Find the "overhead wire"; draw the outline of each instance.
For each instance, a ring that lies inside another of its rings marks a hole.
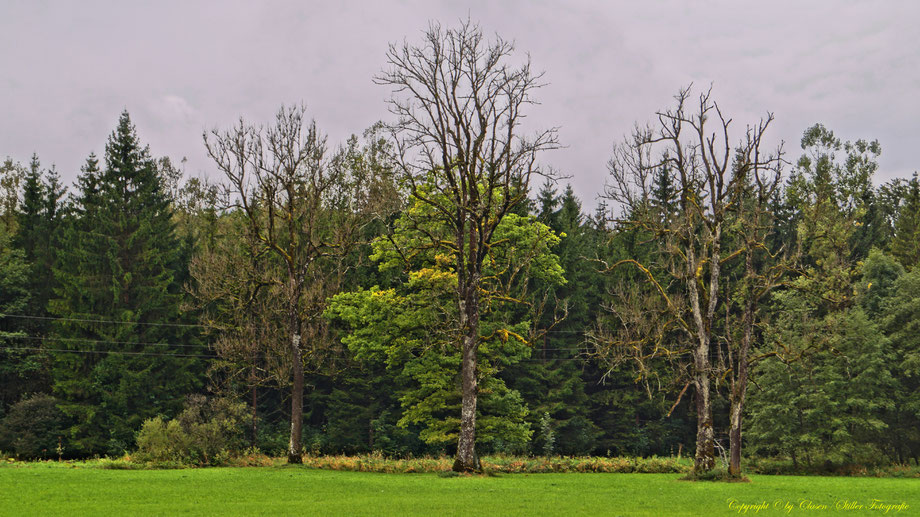
[[[87,350],[65,349],[59,349],[36,347],[18,347],[0,346],[0,350],[13,350],[28,351],[51,352],[107,354],[125,355],[146,356],[171,357],[196,358],[216,358],[219,356],[213,355],[183,354],[173,354],[149,352],[116,351],[106,350]]]
[[[207,344],[175,344],[163,342],[140,342],[122,341],[104,340],[88,338],[70,338],[50,336],[34,336],[4,332],[0,332],[0,338],[34,340],[45,340],[65,342],[85,342],[101,344],[135,345],[140,346],[160,346],[188,348],[197,347],[207,347]]]
[[[52,321],[64,321],[111,324],[132,325],[175,327],[214,328],[214,326],[197,324],[171,323],[139,322],[98,319],[43,316],[22,315],[10,314],[0,314],[0,319],[5,318],[11,318]]]

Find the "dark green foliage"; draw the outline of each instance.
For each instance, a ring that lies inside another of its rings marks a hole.
[[[891,243],[891,252],[901,263],[906,268],[916,267],[920,262],[920,182],[916,173],[908,183],[903,202],[897,212],[897,217],[895,221],[894,238]]]
[[[29,306],[32,294],[29,290],[29,265],[22,250],[12,247],[9,236],[4,227],[0,225],[0,416],[11,405],[17,402],[27,393],[39,392],[47,387],[47,357],[35,350],[41,343],[33,339],[27,334],[29,320],[14,317],[24,314]]]
[[[904,268],[893,257],[882,252],[877,249],[872,249],[861,267],[862,278],[859,283],[855,286],[859,295],[860,306],[865,310],[870,319],[876,322],[880,321],[880,317],[884,310],[886,301],[891,297],[897,281],[905,272]]]
[[[22,198],[17,215],[16,233],[12,237],[12,247],[21,252],[23,260],[27,267],[23,276],[12,275],[6,278],[7,282],[21,281],[20,289],[24,287],[28,294],[26,303],[2,312],[15,315],[9,319],[4,330],[17,330],[17,337],[10,340],[11,346],[29,349],[8,352],[0,367],[0,407],[16,401],[25,393],[50,392],[50,364],[48,354],[38,351],[49,326],[49,321],[41,318],[48,316],[46,309],[55,285],[53,270],[58,233],[61,217],[61,200],[64,190],[54,169],[42,171],[38,157],[33,155],[30,165],[24,176],[22,184]],[[8,296],[19,296],[14,286],[2,286],[0,290],[6,291]]]
[[[202,354],[189,327],[176,326],[184,322],[179,312],[181,287],[176,280],[183,274],[176,270],[178,243],[175,236],[170,203],[148,149],[141,146],[126,111],[106,145],[105,168],[100,170],[94,156],[90,157],[77,184],[78,189],[63,229],[55,276],[59,284],[56,298],[50,302],[50,311],[59,318],[53,331],[56,347],[75,351],[56,354],[54,388],[63,410],[77,422],[70,431],[71,448],[83,454],[119,454],[132,446],[134,434],[144,421],[158,414],[173,415],[180,409],[182,397],[198,386],[195,359],[183,356]]]
[[[805,152],[787,190],[787,202],[799,215],[797,244],[802,254],[802,272],[785,291],[776,292],[773,301],[773,320],[763,333],[778,355],[762,362],[757,369],[759,387],[751,395],[749,437],[755,453],[787,455],[796,463],[814,464],[823,461],[874,461],[887,451],[885,436],[889,435],[890,412],[897,406],[893,395],[900,377],[893,367],[897,349],[878,324],[904,268],[872,246],[886,246],[884,214],[891,210],[872,205],[889,196],[876,196],[871,181],[880,149],[876,142],[843,143],[824,127],[817,125],[806,131],[803,141]]]
[[[419,439],[419,426],[400,426],[398,422],[402,414],[399,398],[402,389],[393,375],[389,375],[383,366],[350,360],[333,377],[314,375],[309,383],[314,386],[308,398],[308,413],[306,417],[305,447],[313,454],[364,454],[374,452],[383,454],[389,457],[400,457],[444,453],[444,447],[428,445]]]
[[[879,445],[887,427],[883,417],[892,407],[891,392],[895,384],[889,368],[890,363],[889,342],[859,308],[831,314],[822,320],[808,321],[802,318],[801,313],[790,308],[791,317],[780,321],[783,329],[777,336],[789,352],[784,358],[786,362],[776,360],[764,361],[757,370],[759,390],[751,394],[748,438],[755,451],[767,455],[782,454],[809,465],[828,459],[835,461],[865,462],[877,460],[880,450]]]
[[[885,395],[893,404],[885,417],[890,429],[885,438],[888,446],[887,452],[892,459],[905,464],[911,458],[915,464],[920,464],[920,268],[915,267],[911,271],[897,278],[889,291],[889,295],[882,305],[883,309],[881,325],[891,343],[890,367],[896,381],[895,389]]]
[[[584,330],[592,318],[589,305],[599,297],[598,275],[592,275],[592,267],[584,267],[584,257],[593,255],[580,203],[569,185],[560,196],[551,183],[546,183],[538,194],[536,219],[549,227],[562,238],[554,250],[566,275],[566,283],[559,285],[534,279],[530,282],[532,291],[547,293],[538,328],[550,329],[535,343],[530,359],[512,367],[503,376],[509,386],[519,392],[531,410],[527,418],[534,436],[528,450],[533,454],[545,454],[549,451],[566,455],[587,454],[595,450],[595,441],[601,431],[589,418],[590,407],[582,371],[582,365],[578,359],[584,338]]]
[[[269,454],[283,454],[288,446],[290,407],[284,354],[272,359],[251,353],[255,343],[267,350],[285,340],[279,315],[229,317],[278,296],[277,262],[265,261],[261,271],[248,271],[244,221],[238,212],[221,212],[218,188],[198,179],[182,180],[182,170],[167,159],[153,160],[124,113],[101,160],[91,154],[67,203],[56,171],[42,168],[36,155],[26,168],[7,159],[0,167],[0,450],[29,459],[118,454],[139,445],[134,459],[164,465],[219,465],[252,442]],[[819,124],[803,134],[803,153],[784,188],[769,200],[768,250],[799,253],[800,260],[765,305],[768,313],[756,329],[757,360],[745,415],[745,454],[750,458],[775,457],[754,471],[859,473],[855,462],[919,462],[920,456],[920,184],[916,176],[873,187],[880,147],[877,142],[845,142]],[[521,304],[492,299],[483,308],[478,439],[482,453],[633,456],[693,454],[695,415],[679,362],[663,361],[640,373],[589,348],[586,336],[618,325],[603,306],[623,295],[642,300],[642,274],[628,267],[601,274],[598,261],[635,258],[651,265],[651,274],[664,279],[665,264],[647,230],[610,227],[606,204],[587,218],[571,188],[547,182],[532,201],[519,204],[496,233],[516,248],[496,246],[485,265],[494,293],[500,291],[496,278],[509,281]],[[371,455],[357,460],[317,459],[318,464],[368,470],[393,468],[380,458],[454,454],[460,399],[456,329],[449,322],[456,317],[454,261],[448,251],[429,248],[420,233],[441,231],[419,204],[363,225],[359,244],[321,266],[339,276],[327,284],[321,272],[309,280],[317,285],[341,285],[328,313],[335,321],[316,336],[314,371],[307,372],[303,440],[309,453]],[[574,470],[629,471],[658,468],[657,463],[500,457],[482,463],[502,472]],[[373,140],[361,150],[353,138],[329,165],[355,171],[389,168],[385,140]],[[664,167],[650,179],[647,208],[664,222],[676,220],[680,193]],[[226,290],[203,307],[192,302],[183,286],[195,287],[188,264],[208,251],[213,258],[196,266],[227,281]],[[185,306],[209,312],[209,324],[234,329],[206,346]],[[520,249],[547,251],[527,266],[529,274],[511,278],[501,266],[524,264]],[[719,336],[737,315],[742,286],[714,329]],[[732,283],[742,275],[738,261],[723,264],[723,277]],[[193,397],[207,381],[226,398]],[[380,183],[394,206],[400,205],[399,185]],[[665,332],[661,346],[680,349],[680,334]],[[450,468],[444,463],[403,463],[406,469]],[[205,372],[203,357],[214,349],[224,355]],[[715,403],[716,424],[725,419],[726,404]],[[554,246],[539,238],[543,230],[560,238]],[[322,288],[309,304],[325,305]],[[400,258],[396,245],[416,252]],[[673,284],[662,287],[681,302]],[[635,285],[636,293],[612,288]]]
[[[11,314],[15,315],[22,314],[28,304],[30,296],[28,288],[28,264],[25,260],[23,251],[11,246],[9,235],[0,226],[0,315]]]
[[[57,406],[58,401],[54,397],[44,394],[34,394],[11,406],[5,417],[0,422],[0,450],[13,453],[18,459],[57,459],[68,452],[63,444],[69,422],[67,417]]]

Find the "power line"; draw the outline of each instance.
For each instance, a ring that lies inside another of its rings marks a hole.
[[[165,346],[189,348],[194,347],[205,347],[208,345],[202,344],[174,344],[162,342],[153,343],[151,342],[140,342],[118,341],[103,340],[87,338],[69,338],[49,336],[35,336],[0,332],[0,338],[11,339],[44,340],[67,342],[84,342],[104,344],[134,345],[143,346]]]
[[[33,347],[0,347],[0,350],[12,350],[33,351],[54,352],[77,353],[111,354],[120,355],[152,356],[163,357],[205,358],[216,358],[219,356],[213,355],[177,354],[171,354],[147,352],[115,351],[85,350],[61,349],[57,349]]]
[[[137,322],[84,318],[55,317],[47,316],[19,315],[0,313],[0,319],[5,318],[13,318],[39,320],[54,321],[65,321],[95,323],[130,325],[160,326],[177,327],[192,327],[199,328],[220,329],[221,327],[211,325],[195,324],[171,323]],[[582,330],[547,330],[539,332],[542,334],[584,334],[590,331]]]
[[[24,315],[0,314],[0,318],[13,318],[39,320],[80,322],[113,324],[132,325],[158,326],[173,327],[218,328],[208,325],[192,324],[170,323],[134,322],[99,319],[75,318]]]

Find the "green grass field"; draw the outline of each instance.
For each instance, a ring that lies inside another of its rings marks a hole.
[[[0,468],[0,515],[339,515],[529,515],[916,515],[920,514],[920,481],[913,479],[768,476],[752,476],[752,483],[679,482],[677,474],[509,474],[492,477],[441,477],[435,474],[383,474],[317,470],[299,467],[219,468],[172,470],[109,470],[42,463]],[[873,498],[892,505],[907,504],[907,508],[869,508]],[[866,507],[843,510],[836,505],[854,501]],[[766,508],[756,511],[742,506],[764,504]]]

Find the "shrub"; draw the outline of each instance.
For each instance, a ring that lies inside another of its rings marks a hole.
[[[680,478],[680,480],[687,481],[701,481],[749,483],[750,479],[743,475],[731,475],[726,469],[720,468],[709,471],[698,473],[691,472]]]
[[[205,465],[223,465],[242,448],[246,409],[244,405],[220,398],[209,398],[199,395],[194,395],[189,397],[185,408],[176,419],[165,421],[159,417],[146,420],[137,436],[137,452],[133,457],[134,461],[162,466]]]
[[[675,458],[637,458],[577,457],[531,457],[498,455],[483,457],[481,461],[484,471],[492,473],[549,473],[582,472],[626,473],[639,472],[668,473],[687,473],[690,469],[689,461],[682,462]],[[451,470],[452,460],[446,457],[429,458],[390,459],[378,453],[369,455],[353,456],[305,456],[304,466],[323,469],[389,473],[445,472]]]
[[[191,462],[190,443],[188,435],[182,428],[177,420],[164,421],[160,416],[145,421],[136,439],[138,450],[132,459],[142,462],[162,463],[173,462],[182,464]]]
[[[10,451],[19,459],[56,459],[64,452],[63,447],[59,448],[68,426],[68,418],[57,406],[58,400],[48,394],[34,394],[11,406],[7,414],[0,423],[0,450]]]
[[[242,449],[247,414],[245,405],[234,402],[226,398],[208,398],[201,395],[194,395],[189,397],[186,407],[176,419],[188,436],[190,452],[194,463],[215,465],[224,464],[231,454]]]

